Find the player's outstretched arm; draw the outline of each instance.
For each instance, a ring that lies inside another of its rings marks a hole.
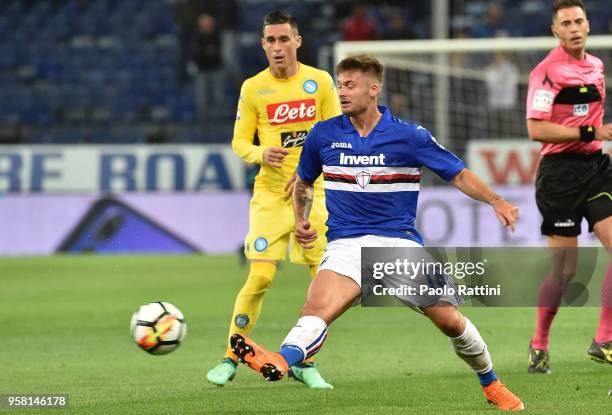
[[[491,189],[475,174],[466,168],[465,168],[455,175],[451,181],[459,190],[473,199],[484,202],[492,206],[498,219],[503,226],[509,226],[514,233],[516,224],[519,217],[519,211],[518,207],[510,203],[505,200]]]
[[[527,119],[527,125],[528,133],[531,140],[547,143],[566,143],[580,141],[582,133],[580,127],[570,127],[544,120],[532,119]],[[591,138],[595,140],[608,141],[612,140],[612,124],[606,124],[601,127],[593,128],[594,132]]]
[[[313,184],[303,181],[297,174],[293,192],[293,205],[296,224],[296,229],[295,233],[298,243],[305,248],[309,249],[313,247],[313,243],[317,238],[317,231],[310,229],[310,223],[308,219],[313,202],[314,190]]]

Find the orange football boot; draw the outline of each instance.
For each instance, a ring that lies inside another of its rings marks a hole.
[[[489,403],[501,410],[507,410],[520,411],[524,409],[524,403],[515,395],[502,383],[498,380],[494,380],[490,385],[481,387]]]
[[[289,369],[288,365],[283,356],[278,353],[271,352],[258,345],[250,339],[239,334],[233,334],[230,339],[230,345],[233,352],[238,358],[239,361],[257,372],[261,373],[264,378],[269,381],[276,381],[281,379]]]

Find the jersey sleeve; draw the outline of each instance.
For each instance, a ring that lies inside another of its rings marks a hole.
[[[329,73],[325,72],[325,79],[322,94],[321,116],[323,121],[341,114],[341,111],[339,99],[335,85],[333,80]]]
[[[299,177],[304,181],[308,183],[313,183],[320,175],[322,171],[322,165],[319,148],[320,137],[318,131],[318,124],[315,124],[308,134],[303,145],[297,170]]]
[[[422,165],[429,168],[446,181],[449,181],[458,173],[465,168],[465,163],[453,153],[447,150],[442,146],[436,140],[427,129],[419,126],[415,133],[419,147],[416,153],[418,162]]]
[[[559,90],[551,77],[552,69],[542,65],[536,67],[531,73],[529,79],[528,94],[526,104],[526,118],[550,121],[552,117],[553,104],[556,96]]]
[[[261,163],[263,159],[264,146],[253,145],[254,138],[257,128],[257,112],[254,102],[254,98],[250,92],[247,79],[243,84],[241,88],[236,117],[232,142],[232,148],[235,153],[245,161],[249,163]]]

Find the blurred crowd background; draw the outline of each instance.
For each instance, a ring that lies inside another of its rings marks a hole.
[[[241,82],[268,65],[260,45],[262,17],[273,9],[287,10],[297,18],[304,41],[299,54],[302,62],[329,70],[329,51],[334,42],[341,40],[426,39],[431,37],[431,2],[424,0],[401,1],[397,0],[359,2],[344,0],[26,0],[0,0],[0,144],[153,143],[228,143],[231,139],[236,103]],[[496,1],[450,0],[449,33],[454,38],[549,35],[550,2],[539,0]],[[587,4],[592,34],[612,34],[612,10],[608,0],[589,0]]]

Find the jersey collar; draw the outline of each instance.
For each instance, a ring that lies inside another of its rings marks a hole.
[[[392,119],[392,115],[390,111],[387,107],[379,105],[378,108],[382,115],[382,116],[376,125],[373,130],[378,132],[382,132],[385,130]],[[342,126],[343,132],[347,133],[351,133],[356,132],[356,130],[350,121],[350,117],[347,115],[342,115]]]
[[[578,66],[583,65],[588,62],[588,54],[585,53],[585,58],[582,60],[578,60],[571,55],[560,45],[556,47],[556,54],[561,57],[568,62],[573,64],[580,65]]]
[[[274,80],[281,82],[288,82],[296,78],[301,75],[303,65],[298,61],[298,68],[295,74],[285,79],[283,78],[278,78],[273,75],[270,66],[267,68],[270,75]]]

